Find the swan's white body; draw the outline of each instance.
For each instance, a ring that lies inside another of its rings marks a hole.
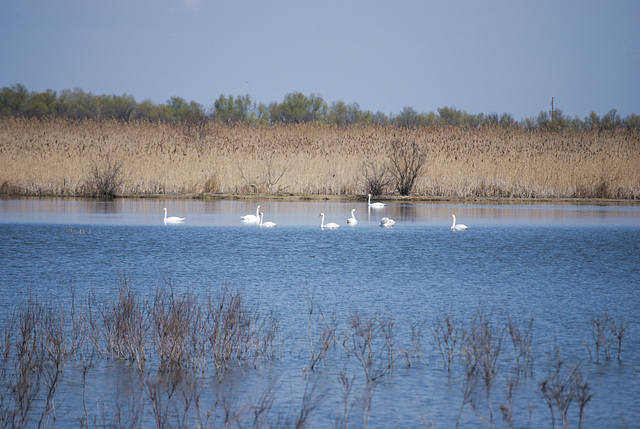
[[[395,221],[394,220],[387,217],[383,217],[381,220],[379,225],[383,227],[392,227],[395,223]]]
[[[368,194],[368,207],[375,208],[382,208],[386,206],[386,204],[378,202],[371,203],[371,200],[372,194]]]
[[[340,228],[340,225],[339,225],[335,223],[329,223],[325,224],[324,221],[325,215],[326,214],[322,213],[318,216],[322,218],[321,223],[321,228],[324,229],[324,228],[335,229]]]
[[[467,228],[469,227],[463,224],[456,224],[456,218],[453,214],[449,217],[453,219],[451,230],[456,231],[465,230],[469,229]]]
[[[277,224],[273,222],[268,221],[263,223],[263,217],[264,213],[262,212],[259,213],[260,217],[260,221],[259,226],[262,227],[273,227],[277,226]]]
[[[167,208],[164,208],[164,223],[178,223],[183,222],[185,218],[176,217],[176,216],[167,217]]]
[[[261,206],[257,206],[256,213],[256,215],[250,214],[242,216],[241,217],[242,221],[253,222],[259,223],[260,219],[260,212]]]
[[[356,209],[352,209],[351,212],[351,217],[347,219],[347,223],[353,225],[357,224],[357,220],[355,217],[355,215]]]

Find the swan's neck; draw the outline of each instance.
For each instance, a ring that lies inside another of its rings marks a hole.
[[[452,224],[451,228],[454,228],[456,223],[456,219],[455,216],[452,216]]]
[[[259,219],[260,215],[260,207],[257,207],[256,211],[256,215]]]
[[[166,222],[167,216],[167,211],[165,208],[164,213],[164,219]]]
[[[324,226],[324,214],[322,214],[321,217],[321,228],[325,227]]]
[[[368,195],[368,205],[371,205],[371,195]]]

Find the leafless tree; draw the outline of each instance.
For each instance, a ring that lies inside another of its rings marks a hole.
[[[427,153],[416,141],[408,142],[398,140],[392,143],[391,152],[389,156],[390,166],[390,172],[395,180],[395,186],[398,193],[403,196],[410,195],[418,178],[426,167]]]
[[[124,180],[121,173],[122,166],[122,162],[116,161],[109,156],[105,156],[101,161],[93,161],[89,177],[86,182],[87,193],[91,196],[102,198],[113,198],[117,195],[117,191],[122,185]]]
[[[364,180],[365,193],[371,194],[375,197],[383,194],[385,190],[391,183],[391,179],[389,176],[389,167],[385,164],[382,165],[377,163],[363,161],[361,168],[361,173]]]

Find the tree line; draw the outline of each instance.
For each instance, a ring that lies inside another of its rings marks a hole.
[[[329,104],[318,94],[305,95],[299,92],[286,94],[282,102],[258,103],[252,101],[249,95],[227,96],[222,93],[209,109],[194,101],[188,102],[179,96],[173,96],[163,104],[157,104],[147,99],[138,103],[132,95],[95,95],[78,88],[71,90],[66,88],[59,93],[50,89],[43,92],[29,91],[23,84],[15,84],[0,90],[0,117],[60,117],[77,120],[85,119],[133,121],[139,120],[169,122],[203,123],[209,121],[256,124],[293,123],[317,122],[343,126],[362,124],[374,124],[404,127],[451,126],[470,127],[516,127],[532,130],[554,131],[567,130],[609,130],[620,128],[640,130],[640,116],[632,114],[622,119],[614,108],[601,116],[592,111],[589,116],[583,118],[566,116],[561,109],[542,111],[536,116],[517,121],[508,113],[470,114],[452,107],[439,107],[436,112],[418,113],[413,107],[406,107],[398,114],[388,114],[361,109],[357,102],[349,104],[342,101],[336,101]]]

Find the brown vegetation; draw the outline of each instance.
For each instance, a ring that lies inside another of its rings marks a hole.
[[[367,181],[362,165],[392,167],[393,147],[410,145],[424,160],[410,191],[413,196],[463,198],[467,197],[518,198],[599,198],[640,199],[640,136],[636,130],[540,132],[506,128],[473,128],[441,127],[406,129],[388,126],[368,125],[344,127],[316,124],[262,126],[248,125],[225,125],[210,121],[201,125],[55,119],[1,118],[0,123],[0,194],[80,196],[102,195],[95,185],[104,183],[100,173],[107,174],[107,196],[262,193],[267,194],[356,195],[367,194]],[[398,183],[390,183],[381,191],[391,194],[398,189]]]

